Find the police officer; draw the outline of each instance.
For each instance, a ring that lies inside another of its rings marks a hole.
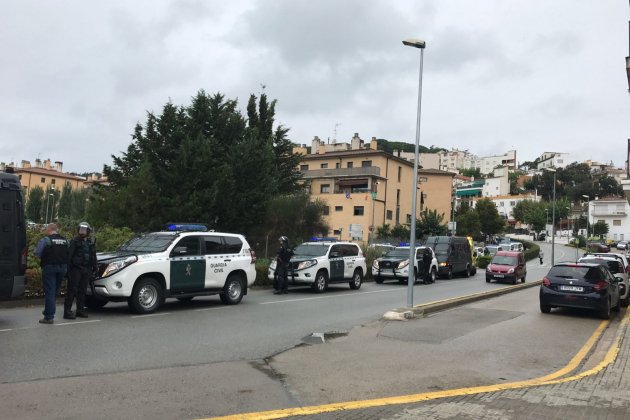
[[[431,266],[432,256],[431,251],[428,247],[423,250],[422,259],[424,267],[424,282],[425,284],[429,284],[433,282],[431,276]]]
[[[543,260],[544,254],[542,250],[539,250],[539,257],[541,266],[543,264]]]
[[[84,305],[85,299],[85,293],[87,288],[90,275],[96,270],[96,257],[94,245],[90,239],[91,227],[87,222],[81,222],[78,226],[77,231],[77,235],[70,241],[68,266],[69,270],[68,291],[64,304],[64,319],[74,319],[77,317],[88,318]],[[76,297],[76,312],[72,312],[72,307]]]
[[[280,247],[278,251],[276,259],[276,276],[277,280],[273,294],[288,294],[288,268],[290,259],[294,253],[289,248],[288,238],[284,236],[279,237]]]
[[[64,277],[67,271],[68,253],[68,243],[66,239],[57,232],[57,225],[50,223],[46,229],[46,236],[41,239],[38,243],[35,250],[35,255],[40,259],[40,263],[42,270],[42,280],[45,298],[45,307],[43,312],[44,318],[40,319],[38,323],[47,324],[53,324],[56,311],[56,298]]]

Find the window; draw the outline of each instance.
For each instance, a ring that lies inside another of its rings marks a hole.
[[[328,163],[322,163],[321,165],[320,163],[320,168],[323,169],[329,168],[328,167]]]
[[[337,169],[341,168],[341,163],[337,162],[335,165],[336,170]]]
[[[502,207],[504,206],[504,202],[499,202],[499,206]]]
[[[621,220],[613,220],[613,226],[621,226]]]
[[[320,187],[320,193],[330,193],[330,184],[322,184]]]
[[[363,216],[364,214],[364,206],[354,206],[354,216]]]
[[[223,238],[225,242],[226,246],[225,247],[227,253],[232,254],[239,254],[242,248],[242,242],[239,238],[227,236]]]
[[[184,255],[188,256],[193,255],[200,255],[200,242],[198,236],[189,236],[181,239],[175,246],[174,250],[181,247],[185,248],[185,252],[181,253],[176,253],[176,256]]]
[[[309,165],[300,165],[300,171],[305,171],[309,170]]]
[[[56,180],[55,179],[51,179],[51,184],[54,185],[55,185]]]
[[[371,167],[372,165],[372,161],[362,161],[361,166],[364,167]]]
[[[400,189],[397,189],[396,198],[396,205],[399,206],[400,204]]]
[[[354,245],[348,245],[342,245],[342,248],[344,257],[349,257],[358,256],[359,251],[358,246]]]
[[[387,210],[386,212],[386,216],[387,220],[392,220],[393,216],[393,212],[391,210]]]
[[[335,210],[336,212],[343,211],[343,206],[335,206]]]
[[[335,229],[334,231],[333,229],[333,234],[335,235],[339,235],[340,237],[341,233],[341,230],[339,229]]]
[[[329,211],[329,206],[324,206],[323,209],[323,215],[327,216],[328,214],[329,216],[330,209]]]
[[[18,177],[21,181],[22,178],[22,174],[19,174]]]
[[[406,223],[409,224],[411,223],[411,216],[412,215],[408,214],[406,216]]]
[[[205,250],[205,255],[214,255],[221,254],[223,250],[223,245],[221,239],[221,237],[217,236],[204,236]]]
[[[46,178],[44,177],[41,178],[41,183],[45,183]]]
[[[353,162],[347,162],[347,168],[353,168]]]
[[[399,183],[401,180],[402,168],[400,165],[398,168],[398,174],[397,179]]]
[[[516,204],[516,202],[514,201],[510,201],[510,206],[515,206]]]

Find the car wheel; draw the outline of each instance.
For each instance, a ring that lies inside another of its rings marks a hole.
[[[521,278],[521,282],[524,283],[525,283],[526,279],[526,274],[522,276],[524,277]]]
[[[85,296],[85,306],[91,309],[99,309],[105,306],[108,302],[108,300],[104,299],[94,296]]]
[[[430,283],[435,283],[435,282],[437,278],[437,273],[435,268],[430,271]]]
[[[162,287],[158,281],[152,278],[147,277],[140,280],[136,283],[132,292],[131,296],[128,301],[130,308],[135,312],[139,314],[145,314],[153,312],[158,309],[164,298],[164,293]]]
[[[600,312],[600,318],[607,320],[611,318],[611,304],[610,299],[608,299],[605,306]]]
[[[377,277],[374,277],[375,282],[378,284],[382,284],[383,282],[383,278],[381,277],[375,276]]]
[[[230,274],[227,279],[222,292],[220,294],[220,298],[223,304],[228,305],[235,305],[239,303],[242,299],[244,295],[243,284],[241,277],[235,274]]]
[[[486,276],[486,283],[490,283],[491,281],[491,279],[490,278]]]
[[[551,311],[551,306],[544,304],[541,301],[540,303],[540,311],[545,314],[549,314]]]
[[[321,293],[325,291],[327,287],[328,281],[328,277],[325,271],[321,270],[317,274],[314,282],[311,287],[313,291],[317,293]]]
[[[624,307],[628,307],[630,303],[630,294],[629,296],[623,299],[621,299],[621,305]]]
[[[621,300],[620,297],[617,301],[617,303],[612,309],[613,311],[618,312],[620,311],[621,307]]]
[[[515,274],[513,279],[512,280],[512,284],[516,285],[515,284],[517,283],[518,279],[516,274]]]
[[[357,269],[357,270],[354,271],[352,280],[349,283],[351,289],[354,290],[358,290],[361,286],[363,280],[361,271]]]
[[[471,269],[470,265],[467,264],[465,273],[465,277],[468,278],[471,276]]]

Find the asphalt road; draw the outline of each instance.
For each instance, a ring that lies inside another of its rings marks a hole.
[[[56,324],[52,326],[38,324],[41,308],[0,309],[0,383],[62,377],[241,360],[261,359],[284,351],[301,343],[302,338],[315,332],[344,331],[378,318],[389,309],[406,306],[407,285],[387,282],[383,284],[366,283],[357,291],[351,291],[347,285],[334,285],[324,294],[315,294],[307,288],[292,289],[289,295],[275,296],[267,289],[251,290],[238,306],[223,306],[217,297],[198,298],[186,304],[170,299],[156,314],[139,316],[130,313],[126,304],[111,303],[101,310],[92,311],[88,320],[65,321],[60,316],[61,304],[58,308]],[[440,280],[434,285],[417,285],[414,289],[414,303],[423,303],[498,288],[506,285],[486,282],[481,269],[475,277]],[[528,265],[528,280],[539,279],[548,269],[548,262],[542,266],[531,261]]]

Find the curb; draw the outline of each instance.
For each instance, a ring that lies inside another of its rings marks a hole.
[[[499,289],[453,298],[417,305],[412,308],[405,307],[395,309],[384,314],[382,319],[389,320],[406,320],[427,315],[433,313],[464,305],[470,303],[503,295],[538,286],[542,283],[542,279],[532,282],[511,286],[504,287]]]

